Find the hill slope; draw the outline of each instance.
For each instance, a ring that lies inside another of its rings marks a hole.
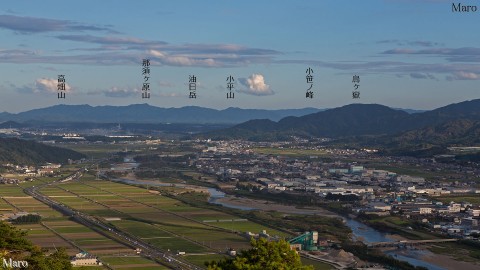
[[[404,132],[442,124],[456,120],[462,120],[480,121],[480,100],[473,100],[450,105],[426,112],[411,114],[381,105],[375,104],[352,104],[299,117],[286,117],[277,122],[262,120],[249,121],[223,130],[203,134],[202,137],[223,138],[233,137],[247,139],[258,138],[273,139],[292,135],[303,136],[326,137],[339,138],[343,137],[371,135],[375,136],[384,135],[392,135]]]
[[[16,139],[17,138],[0,138],[0,163],[28,164],[29,165],[47,163],[45,162],[58,163],[65,163],[68,159],[77,160],[85,157],[85,155],[68,149],[50,146],[33,141]]]

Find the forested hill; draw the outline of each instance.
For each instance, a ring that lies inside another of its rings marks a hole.
[[[401,133],[440,125],[457,120],[480,121],[480,99],[448,105],[431,111],[412,114],[377,104],[352,104],[298,117],[290,116],[275,122],[268,119],[252,120],[221,130],[210,131],[196,136],[200,138],[227,139],[272,140],[276,140],[295,135],[299,136],[341,138],[355,136],[365,136],[395,135]],[[431,132],[423,131],[423,135],[432,135]]]
[[[40,164],[48,162],[55,163],[64,163],[68,161],[68,159],[76,160],[87,157],[85,155],[71,150],[58,147],[49,146],[44,144],[33,141],[14,138],[0,138],[0,163],[7,163],[22,164],[29,165]]]

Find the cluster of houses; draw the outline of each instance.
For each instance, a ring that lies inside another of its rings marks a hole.
[[[300,194],[307,193],[325,197],[329,195],[346,195],[356,197],[354,211],[382,216],[400,215],[406,218],[415,218],[437,230],[460,237],[469,237],[478,233],[480,207],[477,205],[455,200],[455,196],[480,196],[480,190],[463,178],[444,181],[428,181],[423,177],[401,174],[382,169],[367,168],[358,163],[332,159],[328,162],[313,155],[304,159],[293,156],[270,154],[260,154],[252,149],[260,147],[275,147],[279,150],[281,146],[267,143],[263,145],[241,141],[239,142],[218,142],[205,148],[189,161],[189,165],[206,174],[214,176],[225,186],[234,183],[233,188],[246,188],[252,190],[267,190],[273,193],[286,192]],[[383,164],[400,163],[423,168],[421,170],[436,172],[444,170],[451,170],[461,173],[462,177],[480,175],[479,170],[449,164],[437,163],[433,160],[415,159],[400,157],[386,157],[378,161]],[[435,199],[439,197],[450,196],[455,202],[447,203]],[[338,155],[366,155],[359,152],[338,153]]]
[[[24,182],[24,180],[22,180],[15,178],[4,177],[0,176],[0,184],[16,184]],[[26,178],[26,179],[30,180],[32,179]]]
[[[478,238],[480,235],[480,207],[467,202],[452,202],[445,204],[439,201],[434,201],[421,197],[407,201],[403,201],[400,196],[394,201],[387,202],[383,201],[370,202],[364,206],[355,208],[354,211],[372,215],[385,216],[394,215],[400,215],[410,219],[416,220],[426,224],[433,230],[447,234],[450,236],[461,238]]]
[[[48,163],[44,165],[38,167],[32,166],[22,166],[8,163],[1,166],[8,169],[9,174],[13,174],[17,176],[22,177],[26,180],[32,180],[32,177],[39,177],[47,175],[53,175],[61,166],[60,164],[56,164]],[[20,183],[24,181],[17,178],[9,177],[0,175],[0,184],[16,184]]]

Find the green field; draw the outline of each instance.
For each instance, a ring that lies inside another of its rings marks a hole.
[[[475,205],[480,205],[480,194],[474,195],[475,194],[470,195],[466,195],[462,194],[463,195],[443,195],[440,197],[433,197],[434,200],[437,200],[442,202],[446,204],[448,204],[452,201],[456,202],[457,203],[463,202],[467,202],[471,203]]]
[[[0,184],[0,197],[24,197],[28,196],[23,192],[23,188],[19,186],[11,184]]]
[[[279,230],[272,229],[260,224],[249,221],[231,221],[229,222],[222,222],[212,223],[216,226],[224,228],[230,230],[241,232],[249,232],[258,233],[264,231],[262,230],[266,230],[267,234],[279,236],[285,238],[290,237],[290,235],[283,232],[277,231]]]
[[[144,150],[148,149],[148,147],[144,145],[118,144],[112,144],[104,143],[102,144],[63,144],[58,146],[61,147],[73,150],[82,153],[86,155],[90,158],[102,158],[110,153],[114,153],[118,152],[123,151],[127,148],[131,151]]]
[[[16,227],[21,229],[27,232],[27,238],[35,244],[42,247],[50,250],[54,250],[55,248],[64,247],[66,248],[68,253],[71,255],[78,253],[78,249],[71,245],[67,242],[59,237],[54,233],[50,231],[40,224],[23,224],[21,225],[16,225]]]
[[[51,198],[76,210],[92,215],[109,223],[124,231],[141,238],[162,250],[172,252],[183,251],[187,253],[186,259],[202,267],[204,261],[221,258],[225,255],[211,253],[223,253],[229,248],[241,249],[250,247],[249,240],[241,234],[246,231],[257,233],[265,229],[269,234],[284,237],[286,234],[248,220],[239,221],[240,217],[211,209],[206,209],[192,206],[175,199],[150,192],[146,189],[103,180],[96,180],[92,175],[86,175],[79,181],[73,181],[41,187],[40,191]],[[68,219],[39,201],[25,195],[21,186],[0,186],[0,194],[9,202],[23,210],[42,214],[44,224],[52,230],[52,232],[38,224],[22,225],[22,228],[30,232],[29,238],[41,246],[50,248],[66,246],[70,255],[79,251],[73,245],[78,245],[84,250],[96,255],[115,269],[164,269],[156,263],[139,257],[129,257],[134,254],[132,248],[124,246],[82,225]],[[36,185],[52,181],[51,179],[43,179],[32,182]],[[12,209],[5,201],[0,201],[0,208]],[[59,235],[69,240],[72,244],[62,239]],[[110,220],[110,218],[120,218],[120,220]]]
[[[145,189],[107,181],[84,179],[79,182],[63,183],[58,186],[65,191],[60,191],[49,188],[45,190],[45,194],[55,194],[57,200],[78,210],[100,217],[106,218],[119,217],[120,221],[109,221],[120,229],[142,238],[146,241],[164,250],[181,251],[192,253],[219,251],[223,252],[228,248],[242,249],[249,246],[249,239],[240,235],[246,231],[259,232],[266,229],[269,234],[286,238],[286,234],[259,224],[249,221],[224,222],[223,220],[233,220],[241,218],[226,213],[191,206],[174,199],[149,192]],[[218,222],[203,222],[213,220]]]
[[[9,204],[8,204],[6,200],[2,199],[0,199],[0,214],[6,212],[10,212],[15,208],[13,207]]]
[[[334,267],[328,264],[314,260],[302,257],[301,260],[304,266],[305,265],[313,265],[315,270],[326,270],[335,269]]]
[[[133,250],[114,241],[82,225],[72,221],[68,220],[61,220],[59,221],[46,221],[45,224],[57,233],[64,237],[68,239],[85,250],[92,254],[98,255],[107,254],[109,255],[117,253],[128,253],[133,254]]]
[[[157,269],[162,270],[167,268],[155,262],[145,258],[137,256],[103,256],[99,258],[102,262],[115,269],[140,269],[144,270],[151,269]]]
[[[86,227],[82,226],[65,226],[63,227],[57,227],[56,226],[55,231],[61,234],[72,233],[84,233],[88,232],[89,233],[93,232],[92,230]]]
[[[162,230],[163,226],[158,226],[147,224],[141,222],[129,221],[113,221],[111,223],[120,229],[142,238],[143,240],[156,246],[164,250],[178,251],[182,251],[190,253],[204,252],[208,251],[208,249],[176,235],[168,232],[169,231]]]
[[[115,144],[98,144],[100,145],[94,144],[96,145],[88,144],[62,144],[62,146],[61,147],[70,149],[90,156],[90,155],[95,157],[94,154],[97,155],[101,155],[103,156],[108,153],[118,152],[123,150],[125,149],[125,145]]]
[[[463,175],[453,171],[433,171],[427,170],[423,167],[414,165],[398,163],[385,163],[376,161],[366,160],[362,164],[369,168],[372,168],[394,172],[400,175],[409,175],[419,177],[423,177],[428,180],[441,180],[448,181],[445,179],[459,179]]]
[[[411,221],[397,217],[378,217],[368,220],[367,223],[373,225],[380,222],[381,226],[385,226],[388,228],[384,228],[391,230],[391,233],[399,235],[408,239],[416,240],[425,239],[434,239],[438,237],[429,233],[423,232],[420,230],[412,230],[407,228],[414,225],[410,223]]]
[[[43,219],[47,218],[51,218],[60,217],[63,216],[58,212],[52,209],[48,206],[37,200],[31,197],[5,197],[4,199],[14,205],[19,209],[30,213],[36,213],[40,215]]]

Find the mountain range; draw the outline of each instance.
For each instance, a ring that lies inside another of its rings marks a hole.
[[[6,112],[0,113],[0,122],[14,121],[21,123],[43,122],[48,123],[126,123],[157,124],[165,123],[188,124],[238,124],[249,120],[258,119],[268,119],[272,121],[278,121],[285,117],[292,116],[298,117],[327,110],[314,108],[288,109],[269,110],[263,109],[244,109],[231,107],[226,109],[220,110],[195,106],[190,106],[178,108],[164,108],[153,106],[146,104],[134,104],[126,106],[101,106],[79,105],[57,105],[45,108],[35,109],[15,114]],[[1,124],[1,128],[9,128],[11,123],[13,128],[22,127],[17,123],[10,122]],[[408,109],[394,109],[400,111],[404,111],[410,113],[418,113],[423,111]]]
[[[480,99],[452,104],[428,111],[397,109],[377,104],[352,104],[337,108],[320,110],[313,108],[282,110],[259,110],[232,108],[218,110],[199,107],[161,108],[143,104],[120,106],[61,105],[14,114],[0,113],[0,121],[8,121],[0,124],[0,128],[17,128],[37,122],[50,123],[64,123],[64,125],[89,127],[103,123],[122,123],[128,130],[157,128],[168,131],[169,123],[174,123],[176,132],[188,129],[182,125],[199,126],[189,138],[244,139],[259,141],[266,141],[291,139],[292,136],[309,137],[327,137],[336,139],[332,143],[361,147],[370,146],[393,154],[413,153],[413,155],[427,153],[433,154],[444,153],[447,146],[472,146],[480,144]],[[207,128],[201,127],[201,123],[216,123]]]
[[[0,122],[9,121],[14,121],[23,123],[35,121],[46,122],[84,122],[107,123],[178,123],[201,124],[234,124],[244,122],[253,119],[265,118],[277,121],[287,116],[302,116],[320,111],[320,109],[313,108],[272,110],[254,109],[229,108],[222,110],[213,109],[194,106],[190,106],[179,108],[165,108],[157,107],[146,104],[135,104],[126,106],[103,106],[77,105],[57,105],[45,108],[31,110],[15,114],[6,112],[0,113]]]
[[[468,133],[470,129],[476,126],[476,121],[480,121],[480,99],[448,105],[434,110],[410,114],[404,111],[390,108],[386,106],[375,104],[352,104],[337,108],[298,117],[291,116],[283,118],[277,122],[266,119],[251,120],[229,128],[205,133],[198,136],[220,139],[226,139],[230,138],[260,140],[270,140],[283,139],[292,135],[301,136],[340,138],[344,138],[356,136],[375,136],[375,140],[380,136],[390,136],[388,142],[392,143],[396,140],[392,137],[397,136],[397,141],[428,141],[433,139],[438,142],[443,137],[447,142],[456,139],[462,141],[455,136],[474,136]],[[472,140],[464,140],[467,141],[471,144]],[[446,129],[449,133],[443,133]]]

